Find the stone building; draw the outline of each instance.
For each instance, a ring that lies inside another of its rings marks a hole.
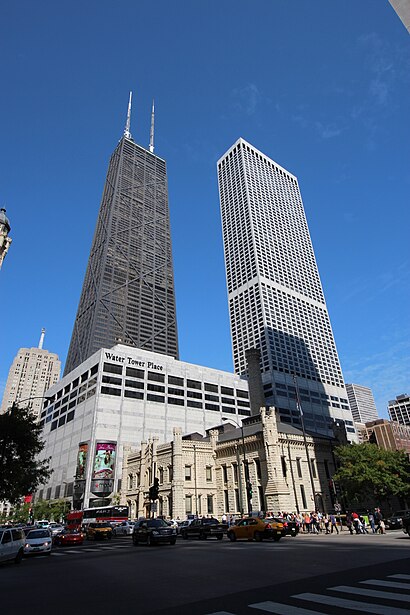
[[[360,437],[361,442],[368,442],[376,444],[380,448],[387,450],[403,450],[410,456],[410,426],[404,425],[394,421],[389,421],[385,419],[378,419],[378,420],[367,422],[364,424],[355,424]]]
[[[241,427],[226,423],[209,430],[203,435],[194,433],[183,436],[180,428],[174,428],[172,441],[160,445],[155,437],[141,443],[140,451],[125,450],[122,482],[121,503],[129,505],[132,519],[152,514],[183,519],[190,514],[221,516],[225,513],[235,515],[248,512],[248,508],[254,511],[309,511],[316,509],[326,511],[332,509],[335,503],[334,495],[329,487],[334,471],[334,464],[331,438],[306,432],[306,442],[302,431],[294,426],[279,422],[274,408],[261,409],[260,414],[243,419]],[[154,478],[158,478],[159,494],[156,510],[152,511],[149,497],[149,488],[154,484]],[[248,502],[249,485],[252,493]]]

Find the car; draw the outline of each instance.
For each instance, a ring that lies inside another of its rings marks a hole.
[[[394,514],[387,518],[385,522],[387,528],[392,530],[397,529],[401,529],[403,526],[403,518],[410,515],[410,510],[406,509],[408,510],[402,510],[394,512]]]
[[[284,528],[282,532],[282,536],[291,535],[289,536],[296,537],[299,532],[299,524],[297,521],[293,521],[280,517],[271,517],[264,519],[270,523],[273,521],[283,524]]]
[[[111,525],[107,522],[96,522],[94,523],[89,523],[86,529],[86,538],[90,540],[91,539],[97,540],[98,538],[111,540],[113,534],[113,530]]]
[[[54,544],[60,546],[79,545],[83,544],[84,535],[81,531],[74,529],[64,529],[54,537]]]
[[[233,542],[239,539],[255,540],[255,541],[259,542],[265,539],[272,539],[276,542],[279,541],[283,534],[284,528],[283,523],[274,520],[262,519],[255,517],[248,517],[241,520],[237,524],[230,527],[227,533],[227,537]]]
[[[23,531],[19,528],[10,528],[4,527],[0,529],[0,562],[13,561],[17,564],[21,562],[24,554],[25,536]]]
[[[37,528],[33,529],[27,533],[25,538],[24,553],[26,555],[41,553],[49,555],[51,554],[52,546],[52,536],[50,531],[46,528]]]
[[[218,540],[222,540],[225,530],[225,526],[216,519],[214,518],[207,518],[203,517],[198,519],[194,519],[189,525],[181,529],[181,534],[183,539],[194,538],[205,540],[210,537],[214,537]]]
[[[177,532],[175,528],[171,528],[163,519],[155,518],[157,519],[142,519],[135,523],[132,535],[132,538],[134,546],[144,543],[149,546],[154,544],[167,543],[171,545],[175,545],[177,537]]]
[[[133,530],[134,528],[135,522],[131,521],[123,521],[115,526],[113,529],[113,533],[115,536],[122,535],[132,535]]]
[[[64,526],[62,524],[56,523],[50,523],[47,529],[51,532],[52,536],[53,537],[54,537],[63,530],[64,530]]]
[[[410,538],[410,511],[406,511],[406,515],[402,517],[402,526],[403,532],[409,536]]]
[[[50,521],[48,520],[39,520],[35,522],[35,526],[38,528],[48,528]]]
[[[182,530],[187,527],[192,523],[193,519],[189,519],[179,522],[177,529],[177,533],[180,534],[182,534]]]

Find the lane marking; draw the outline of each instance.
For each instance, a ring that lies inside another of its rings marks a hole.
[[[410,580],[410,575],[404,574],[396,574],[392,575],[389,575],[388,578],[394,578],[406,580]]]

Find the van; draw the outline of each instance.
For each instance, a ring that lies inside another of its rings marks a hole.
[[[17,564],[20,564],[24,554],[25,536],[23,530],[19,528],[12,528],[0,527],[0,562],[4,562],[12,560]]]

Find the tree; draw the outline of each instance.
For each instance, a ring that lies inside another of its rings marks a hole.
[[[410,496],[410,461],[405,451],[394,451],[381,449],[375,444],[364,443],[336,447],[335,453],[340,465],[333,478],[340,484],[346,498],[350,502],[358,502],[374,497],[379,502],[393,496],[405,498]]]
[[[47,481],[53,471],[49,469],[49,459],[39,461],[36,457],[44,449],[44,444],[41,438],[41,428],[28,408],[20,408],[14,403],[12,408],[0,416],[0,500],[7,500],[13,504],[19,501],[22,496],[33,493],[39,485]]]

